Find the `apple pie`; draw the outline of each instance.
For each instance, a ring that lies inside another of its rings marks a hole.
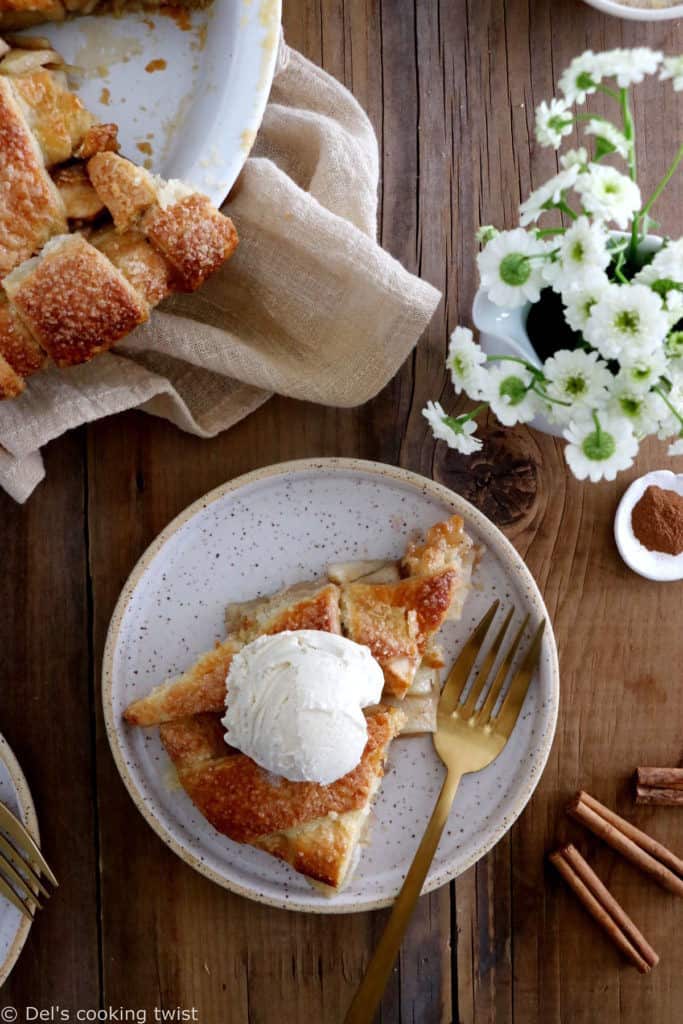
[[[85,362],[110,348],[150,316],[152,308],[173,292],[193,292],[234,253],[238,240],[234,225],[203,196],[180,182],[166,182],[119,155],[116,125],[99,123],[69,88],[61,59],[45,39],[22,38],[17,45],[0,44],[0,398],[14,398],[24,390],[26,379],[50,361],[63,368]],[[15,9],[4,0],[0,0],[0,11]]]
[[[433,639],[446,617],[460,615],[478,553],[458,515],[429,529],[423,543],[409,543],[403,560],[350,562],[328,566],[328,580],[302,582],[272,595],[226,606],[226,639],[201,656],[180,678],[161,684],[126,708],[123,716],[129,724],[144,727],[159,726],[162,743],[176,768],[181,785],[207,820],[219,831],[235,841],[253,845],[287,862],[328,894],[334,894],[349,876],[365,826],[371,802],[379,787],[389,742],[398,734],[434,732],[440,685],[438,670],[443,661]],[[268,775],[249,758],[227,747],[220,719],[226,703],[226,678],[233,658],[242,646],[261,636],[302,628],[333,632],[368,645],[383,670],[385,686],[381,705],[367,710],[368,742],[358,768],[329,786],[291,781]]]

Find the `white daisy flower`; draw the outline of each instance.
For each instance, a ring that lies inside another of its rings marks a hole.
[[[584,408],[594,408],[605,403],[609,396],[609,389],[614,379],[606,365],[598,356],[596,352],[587,352],[581,349],[573,350],[560,350],[545,362],[543,372],[547,382],[546,388],[550,397],[570,405],[553,405],[553,412],[556,417],[565,422],[576,415],[577,410]]]
[[[520,224],[524,226],[536,221],[544,211],[551,208],[562,200],[564,192],[574,187],[580,170],[579,165],[574,165],[560,172],[530,194],[527,200],[520,205]]]
[[[429,401],[422,413],[429,423],[433,434],[436,439],[445,441],[449,447],[468,455],[482,448],[482,441],[473,436],[477,425],[473,420],[462,417],[448,417],[440,403]]]
[[[611,152],[615,152],[626,160],[629,156],[632,144],[626,137],[612,122],[596,117],[585,125],[585,133],[596,137],[598,141],[598,155]]]
[[[544,100],[537,108],[535,129],[537,139],[540,145],[557,149],[561,146],[563,137],[571,133],[574,119],[570,112],[570,104],[562,99],[552,98],[549,104]]]
[[[670,382],[670,387],[666,393],[666,401],[663,401],[664,410],[660,419],[658,435],[660,439],[665,439],[675,435],[679,435],[683,430],[683,372],[670,370],[667,375]]]
[[[607,359],[627,357],[629,353],[636,357],[652,351],[663,342],[669,328],[669,323],[660,298],[646,286],[635,284],[621,286],[612,284],[608,287],[594,306],[583,332],[585,339]]]
[[[557,246],[553,260],[545,263],[543,270],[544,276],[552,285],[555,291],[564,294],[574,288],[579,289],[589,286],[597,271],[604,271],[610,263],[611,256],[607,248],[608,234],[600,221],[591,223],[584,215],[577,219],[553,245]]]
[[[666,312],[671,327],[675,327],[683,317],[683,291],[680,290],[681,286],[679,284],[678,288],[671,288],[666,292],[664,302]]]
[[[479,392],[483,383],[484,367],[487,357],[478,344],[474,343],[472,330],[462,327],[457,327],[451,335],[448,352],[447,363],[456,395],[464,390],[475,397]]]
[[[645,76],[656,72],[663,58],[663,53],[644,47],[629,48],[619,48],[604,52],[599,55],[603,77],[616,77],[617,85],[621,88],[626,88],[633,84],[641,83]]]
[[[573,473],[580,480],[588,478],[594,483],[602,479],[614,480],[617,473],[631,465],[638,450],[638,442],[635,438],[631,424],[628,419],[602,412],[583,416],[572,421],[564,431],[564,436],[568,442],[565,451],[565,458]]]
[[[628,177],[611,166],[590,163],[587,171],[578,176],[575,186],[576,191],[581,195],[584,209],[589,213],[608,221],[614,221],[621,229],[625,229],[634,212],[641,208],[641,196],[639,186]]]
[[[609,287],[609,280],[604,272],[597,272],[592,276],[590,284],[578,289],[571,287],[562,294],[565,309],[564,316],[572,330],[583,333],[591,313],[593,307]]]
[[[669,359],[679,359],[683,358],[683,331],[672,331],[667,337],[665,341],[665,352]],[[662,357],[664,360],[664,353]]]
[[[595,92],[603,77],[603,66],[600,56],[589,50],[574,58],[562,74],[559,81],[560,89],[569,103],[583,103],[587,96]]]
[[[519,307],[527,302],[537,303],[543,283],[542,265],[547,248],[545,244],[523,229],[519,228],[498,234],[478,255],[477,260],[482,286],[487,289],[490,300],[497,305],[509,308]]]
[[[563,169],[570,169],[576,167],[582,169],[586,167],[589,161],[588,154],[585,147],[579,147],[576,149],[569,150],[560,156],[560,164]]]
[[[660,281],[662,282],[671,281],[683,284],[683,238],[673,241],[669,241],[656,253],[651,262],[647,264],[636,274],[634,279],[650,286]]]
[[[668,448],[668,455],[673,456],[683,455],[683,435],[675,441],[670,444]]]
[[[491,409],[502,424],[508,426],[528,422],[536,416],[540,408],[537,396],[530,389],[533,377],[519,364],[504,362],[488,372],[483,396],[489,403]]]
[[[662,69],[659,76],[660,80],[665,80],[669,79],[673,80],[673,85],[674,91],[679,91],[683,90],[683,56],[675,56],[671,57],[664,57],[662,64]]]
[[[648,353],[640,354],[629,349],[624,350],[620,357],[620,377],[628,382],[631,387],[643,391],[647,391],[656,384],[667,369],[667,358],[664,350],[658,346]],[[681,352],[683,356],[683,345]]]
[[[656,431],[660,420],[666,409],[659,395],[653,392],[644,390],[636,383],[632,379],[628,372],[621,371],[616,378],[612,378],[612,387],[609,408],[614,415],[624,417],[630,422],[636,437],[642,438]]]

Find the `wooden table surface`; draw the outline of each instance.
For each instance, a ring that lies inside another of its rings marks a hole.
[[[512,226],[520,198],[554,172],[556,156],[533,142],[533,113],[572,56],[586,49],[642,44],[683,52],[681,23],[650,26],[604,17],[575,0],[284,0],[287,40],[348,85],[371,115],[380,141],[383,169],[380,229],[382,243],[405,264],[443,290],[445,298],[415,355],[377,398],[361,409],[342,411],[276,399],[216,441],[200,441],[142,413],[123,415],[70,434],[46,448],[47,479],[24,508],[1,496],[2,568],[0,575],[0,727],[20,758],[36,800],[46,850],[62,884],[33,929],[22,957],[0,996],[0,1005],[81,1008],[107,1006],[142,1009],[194,1007],[202,1024],[340,1021],[387,916],[382,912],[328,918],[273,910],[220,890],[177,859],[145,824],[120,782],[105,737],[99,698],[99,670],[107,625],[120,589],[138,557],[163,527],[187,504],[227,479],[260,466],[295,457],[348,454],[398,464],[444,482],[474,501],[505,530],[529,565],[545,597],[556,630],[562,670],[562,699],[556,741],[537,793],[509,835],[474,869],[421,901],[381,1008],[383,1022],[463,1022],[675,1024],[683,1017],[683,906],[566,820],[562,804],[581,785],[680,850],[683,844],[681,811],[633,808],[629,778],[636,764],[678,764],[683,754],[683,634],[680,617],[683,584],[653,585],[628,572],[616,555],[610,529],[617,499],[630,478],[664,463],[663,446],[647,446],[633,470],[613,484],[585,486],[568,477],[559,443],[523,428],[503,434],[491,425],[484,455],[473,465],[433,443],[420,412],[428,397],[454,405],[443,367],[449,329],[468,318],[476,281],[473,234],[480,222]],[[625,964],[543,863],[550,845],[573,836],[661,955],[661,965],[646,979]],[[644,187],[650,190],[678,146],[683,98],[652,81],[635,91]],[[672,235],[683,232],[681,175],[658,207]]]

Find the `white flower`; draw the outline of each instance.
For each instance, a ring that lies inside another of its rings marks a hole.
[[[616,77],[617,85],[621,88],[626,88],[633,84],[641,83],[646,75],[654,74],[662,61],[663,53],[644,47],[637,47],[632,49],[618,48],[598,55],[604,77]]]
[[[671,57],[664,57],[663,62],[663,66],[659,76],[660,80],[673,79],[673,87],[675,91],[679,91],[683,90],[683,56],[675,56]]]
[[[608,389],[612,384],[614,378],[604,362],[599,359],[596,352],[589,353],[581,349],[575,350],[560,350],[545,362],[543,372],[547,382],[547,390],[550,397],[570,405],[553,404],[553,417],[564,423],[582,408],[592,408],[602,405],[609,397]]]
[[[520,224],[524,226],[537,220],[545,210],[560,202],[563,197],[563,193],[574,186],[580,171],[579,165],[575,165],[560,172],[529,195],[528,199],[520,205]]]
[[[585,147],[579,147],[579,148],[566,151],[560,158],[560,165],[565,169],[570,169],[576,167],[580,169],[584,168],[588,163],[588,154]]]
[[[544,276],[553,286],[554,290],[563,294],[589,286],[596,273],[605,270],[609,264],[611,257],[607,247],[608,236],[601,222],[592,223],[584,216],[577,218],[559,240],[553,261],[546,261],[543,271]]]
[[[491,409],[503,425],[509,426],[530,421],[539,411],[538,399],[530,389],[532,378],[528,371],[519,364],[503,362],[488,373],[483,396],[490,404]]]
[[[487,243],[497,236],[500,232],[492,225],[483,225],[478,228],[475,234],[476,241],[483,245]]]
[[[642,391],[647,391],[656,384],[667,369],[667,359],[664,351],[661,347],[657,347],[651,351],[643,354],[628,349],[624,350],[620,356],[620,377],[629,382],[630,387]]]
[[[657,348],[662,342],[668,331],[669,325],[659,297],[646,286],[635,284],[621,286],[612,284],[607,288],[592,309],[583,333],[586,340],[606,358],[636,358]]]
[[[564,99],[552,98],[549,104],[544,100],[536,109],[536,137],[541,146],[549,146],[558,149],[562,143],[563,137],[571,133],[573,124],[573,116],[569,113],[570,105]]]
[[[568,442],[565,451],[565,458],[575,476],[580,480],[588,478],[594,483],[602,479],[613,480],[618,472],[627,468],[631,465],[638,450],[638,443],[635,437],[629,420],[602,412],[592,416],[586,415],[572,421],[564,431],[564,436]]]
[[[463,327],[457,327],[451,335],[447,359],[447,365],[450,371],[452,382],[457,395],[464,390],[474,397],[479,394],[483,381],[484,372],[483,367],[486,361],[486,355],[473,339],[472,331]]]
[[[586,124],[585,129],[586,134],[596,136],[599,142],[601,141],[605,144],[602,148],[604,152],[615,152],[622,157],[627,159],[631,148],[631,144],[624,134],[612,123],[612,122],[596,117]]]
[[[655,255],[650,263],[645,265],[638,273],[634,279],[640,282],[651,286],[659,281],[665,282],[671,281],[683,284],[683,238],[675,241],[668,241]]]
[[[422,411],[423,415],[430,424],[434,437],[447,443],[449,447],[468,455],[482,448],[482,441],[472,436],[476,429],[476,424],[473,420],[462,417],[454,418],[447,415],[439,403],[430,401]]]
[[[609,281],[605,272],[596,272],[592,275],[590,284],[580,289],[569,288],[562,296],[565,307],[565,319],[572,329],[580,333],[584,331],[593,307],[609,287]]]
[[[562,74],[559,81],[560,88],[569,103],[583,103],[588,95],[595,92],[603,77],[603,66],[599,56],[589,50],[574,58]]]
[[[669,359],[680,359],[683,355],[683,331],[672,331],[667,337],[665,341],[665,352]],[[662,357],[664,360],[664,353]]]
[[[641,196],[639,186],[625,175],[610,166],[590,163],[587,171],[579,175],[575,185],[576,190],[581,196],[585,210],[605,220],[612,220],[622,229],[626,227],[633,213],[641,207]]]
[[[631,424],[636,437],[642,438],[656,431],[661,417],[664,413],[666,408],[659,395],[653,392],[642,389],[637,382],[634,382],[628,372],[621,371],[613,380],[609,408],[615,415],[625,417]]]
[[[520,228],[500,233],[476,256],[482,285],[487,290],[490,300],[498,306],[514,308],[529,302],[538,302],[543,284],[542,266],[547,249],[544,243],[522,229]]]
[[[683,430],[683,385],[683,372],[670,370],[667,375],[671,385],[666,395],[666,402],[662,402],[665,410],[660,418],[660,424],[658,436],[662,439],[681,434]]]
[[[668,454],[671,456],[683,455],[683,435],[676,440],[676,441],[671,443],[668,448]]]

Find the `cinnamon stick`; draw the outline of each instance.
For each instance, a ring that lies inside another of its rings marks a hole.
[[[648,805],[667,806],[674,807],[678,806],[683,807],[683,789],[669,788],[658,788],[638,785],[636,788],[636,798],[635,803],[643,805]]]
[[[683,768],[638,767],[636,771],[637,783],[638,786],[666,789],[674,789],[683,790]]]
[[[582,904],[626,958],[632,962],[642,974],[647,974],[658,962],[658,957],[631,920],[575,848],[569,845],[550,854],[550,861],[578,897]]]
[[[605,841],[662,886],[677,895],[683,897],[683,861],[661,844],[603,805],[585,792],[580,792],[568,808],[568,813]]]

